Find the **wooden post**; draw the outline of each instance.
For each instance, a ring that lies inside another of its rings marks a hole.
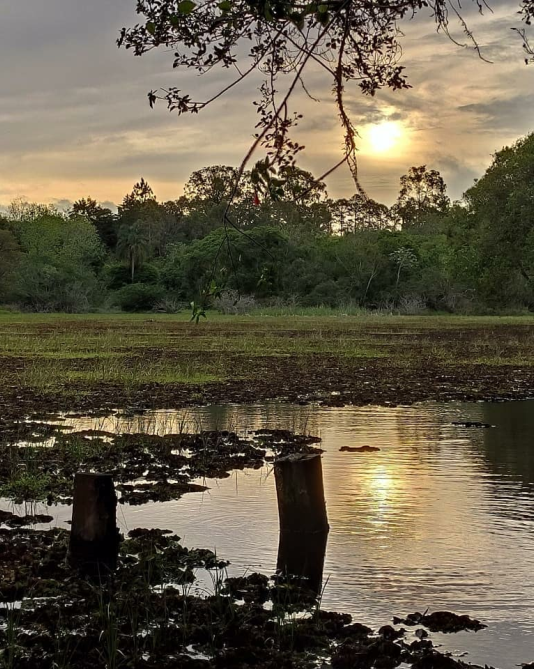
[[[111,475],[92,473],[79,473],[75,475],[72,522],[70,540],[70,559],[73,564],[90,574],[97,575],[115,569],[118,555],[119,535],[116,525],[116,507],[117,501],[113,481]]]
[[[317,454],[294,454],[276,459],[274,466],[280,525],[280,532],[313,533],[325,533],[329,531],[324,493],[321,456]]]
[[[321,456],[317,454],[293,454],[276,460],[274,466],[280,525],[280,533],[277,566],[277,572],[283,577],[295,577],[306,580],[306,587],[317,596],[321,589],[325,555],[329,528],[324,493]]]

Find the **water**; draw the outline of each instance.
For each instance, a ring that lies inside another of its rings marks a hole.
[[[446,609],[471,615],[489,625],[487,631],[435,636],[446,649],[468,653],[468,661],[511,669],[521,663],[534,660],[534,449],[534,401],[496,404],[427,404],[410,407],[321,408],[272,403],[248,406],[209,407],[177,412],[163,411],[130,419],[67,419],[66,423],[78,429],[97,428],[162,433],[184,429],[257,429],[261,427],[285,428],[321,435],[326,498],[331,529],[326,553],[323,607],[352,613],[356,620],[375,626],[391,622],[392,616],[418,611]],[[259,470],[236,472],[229,479],[207,481],[210,491],[185,495],[181,500],[138,507],[121,506],[118,513],[123,531],[139,526],[168,528],[180,535],[186,545],[210,548],[232,563],[232,575],[255,569],[271,575],[277,563],[278,523],[273,474],[269,466]],[[373,453],[340,453],[341,446],[361,446],[367,444],[382,449]],[[450,424],[459,420],[478,421],[495,425],[492,429],[462,428]],[[57,508],[57,524],[62,524],[71,515],[68,507]]]

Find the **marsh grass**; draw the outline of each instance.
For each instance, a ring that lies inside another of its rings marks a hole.
[[[20,630],[20,610],[10,606],[7,615],[5,630],[5,648],[0,651],[0,669],[15,669],[17,661],[17,652],[18,648],[17,641],[18,634]]]
[[[17,504],[36,502],[46,499],[51,482],[51,476],[39,470],[45,447],[35,444],[27,444],[24,449],[20,449],[17,443],[0,443],[0,454],[6,459],[9,477],[0,484],[0,497],[9,498]]]
[[[131,387],[152,383],[161,384],[183,383],[200,384],[221,380],[223,376],[220,366],[216,364],[206,367],[195,361],[181,361],[147,360],[141,357],[124,361],[113,356],[95,358],[94,363],[83,369],[70,366],[67,360],[80,360],[79,355],[68,358],[64,357],[53,359],[46,358],[40,359],[31,358],[15,376],[16,383],[21,387],[29,387],[46,391],[68,392],[68,385],[80,383],[90,385],[107,384],[118,384]]]
[[[50,487],[51,477],[46,474],[23,471],[14,474],[10,480],[0,486],[0,497],[4,497],[12,499],[17,503],[32,501],[41,501],[46,499]]]
[[[255,312],[253,316],[224,316],[210,313],[206,322],[198,326],[189,322],[187,314],[169,315],[77,315],[0,313],[0,363],[5,370],[0,379],[0,390],[3,384],[69,396],[80,395],[102,384],[121,386],[124,392],[150,384],[203,384],[255,377],[255,364],[267,364],[268,359],[299,358],[301,364],[314,364],[313,360],[320,356],[339,360],[339,364],[358,365],[359,361],[389,359],[393,365],[411,368],[428,359],[445,366],[464,364],[533,366],[534,360],[534,316],[502,317],[417,316],[411,317],[372,314],[354,308],[346,310],[272,308]]]

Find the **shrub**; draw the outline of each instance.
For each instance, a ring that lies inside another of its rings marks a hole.
[[[331,279],[330,279],[317,284],[307,295],[303,297],[303,306],[322,306],[335,307],[342,303],[346,298],[337,282]]]
[[[111,290],[117,290],[131,283],[131,272],[129,267],[123,263],[110,263],[104,269],[103,274],[103,278],[107,286]],[[145,263],[136,270],[135,277],[136,283],[145,284],[156,284],[159,280],[159,271],[153,264]]]
[[[116,293],[115,303],[124,311],[131,312],[140,312],[153,310],[157,303],[163,299],[164,291],[161,286],[139,283],[126,285]]]
[[[402,315],[421,315],[427,311],[425,300],[419,295],[414,295],[410,296],[404,296],[400,298],[398,309],[398,313]]]
[[[177,299],[173,297],[166,296],[158,302],[155,306],[154,310],[158,312],[171,314],[175,314],[186,309],[189,306],[185,302]]]
[[[21,309],[39,312],[58,312],[77,313],[89,311],[99,300],[101,293],[100,286],[93,271],[86,267],[80,267],[73,271],[72,269],[34,262],[27,258],[21,265],[14,279],[12,289],[14,298]]]
[[[241,314],[246,314],[255,308],[256,305],[254,297],[249,295],[240,295],[237,290],[230,290],[230,289],[222,292],[221,296],[215,302],[215,308],[220,312],[224,314],[232,314],[236,315]]]

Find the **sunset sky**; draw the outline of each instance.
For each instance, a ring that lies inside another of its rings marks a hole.
[[[102,202],[117,203],[141,176],[148,180],[160,200],[178,198],[190,172],[210,164],[238,164],[250,143],[256,116],[252,103],[259,80],[253,80],[196,117],[171,115],[162,104],[151,111],[145,94],[152,89],[174,84],[203,98],[220,86],[221,75],[207,79],[171,70],[172,54],[160,52],[137,58],[114,44],[120,28],[135,23],[135,0],[1,0],[0,57],[2,64],[0,99],[0,206],[17,197],[61,204],[89,195]],[[455,199],[488,167],[493,152],[534,129],[534,66],[526,67],[520,39],[510,28],[519,25],[518,0],[502,0],[492,3],[494,12],[481,17],[470,8],[465,13],[491,65],[435,32],[432,19],[419,19],[405,28],[403,61],[414,89],[395,93],[385,90],[374,98],[363,98],[356,85],[346,90],[350,110],[360,133],[360,168],[362,181],[371,197],[389,204],[395,200],[400,176],[412,165],[425,164],[442,172]],[[298,137],[308,147],[299,164],[319,175],[341,158],[341,134],[330,96],[331,83],[319,72],[310,72],[308,85],[319,104],[299,95],[293,105],[304,113]],[[329,191],[333,197],[349,196],[355,191],[348,173],[341,170],[328,179]],[[457,25],[455,35],[464,40]]]

